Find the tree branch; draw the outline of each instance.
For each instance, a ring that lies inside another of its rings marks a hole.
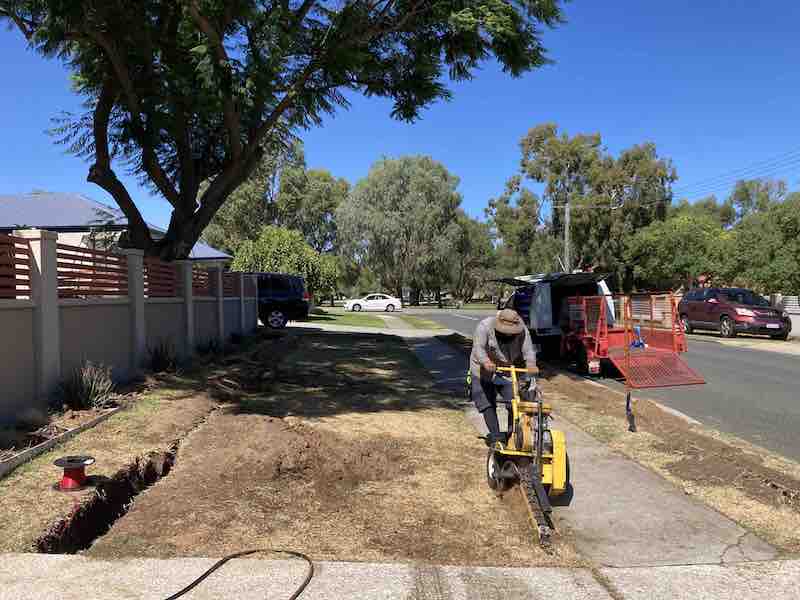
[[[17,27],[27,40],[30,42],[34,34],[35,23],[24,19],[16,13],[10,12],[7,10],[0,10],[0,16],[4,16],[12,20]]]
[[[175,207],[179,201],[177,192],[160,165],[153,146],[147,135],[148,131],[142,123],[140,102],[133,85],[127,67],[109,38],[95,28],[88,28],[88,34],[105,52],[122,87],[134,125],[134,132],[142,149],[143,166],[153,182],[165,198]]]
[[[108,143],[108,128],[111,114],[118,94],[114,87],[112,78],[109,74],[105,79],[93,115],[93,131],[95,142],[95,163],[89,170],[87,181],[94,183],[109,193],[114,199],[127,218],[131,241],[136,246],[146,250],[152,242],[150,231],[143,218],[124,185],[119,181],[110,165],[110,155]]]
[[[223,116],[230,140],[231,157],[234,162],[239,160],[242,154],[240,117],[232,97],[233,93],[233,78],[229,58],[221,36],[213,27],[209,21],[201,14],[196,0],[191,0],[188,5],[189,12],[198,28],[203,32],[210,42],[216,59],[216,68],[227,68],[229,73],[225,74],[230,78],[228,91],[223,91]]]

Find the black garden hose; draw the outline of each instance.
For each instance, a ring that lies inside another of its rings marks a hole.
[[[184,588],[164,600],[174,600],[185,595],[200,584],[204,580],[230,560],[239,558],[261,552],[268,552],[289,555],[306,561],[308,565],[306,575],[303,581],[290,597],[289,600],[296,600],[303,592],[310,582],[314,574],[314,566],[312,560],[306,555],[302,553],[289,550],[275,549],[266,548],[248,550],[229,555],[219,560],[201,575]]]

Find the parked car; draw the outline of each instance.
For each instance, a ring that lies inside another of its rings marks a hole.
[[[263,273],[258,275],[258,311],[261,322],[269,328],[278,329],[285,327],[288,321],[308,318],[310,296],[306,290],[303,278],[298,276],[276,273]]]
[[[384,311],[391,312],[402,309],[402,301],[395,297],[380,293],[373,293],[362,298],[349,300],[345,304],[345,310],[354,312],[367,311]]]
[[[723,337],[734,337],[739,333],[763,334],[775,339],[786,340],[791,330],[791,320],[789,314],[771,306],[770,302],[755,292],[742,288],[695,288],[686,293],[679,304],[678,309],[685,333],[690,333],[694,330],[718,330]]]

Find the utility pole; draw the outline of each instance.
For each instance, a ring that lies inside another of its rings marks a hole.
[[[569,195],[567,195],[565,206],[564,233],[564,266],[567,273],[571,273],[570,250],[570,206]]]

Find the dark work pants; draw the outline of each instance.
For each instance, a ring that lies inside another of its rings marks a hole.
[[[498,388],[503,399],[510,402],[512,397],[512,380],[496,375],[493,380],[486,380],[473,375],[472,380],[471,395],[477,409],[483,416],[489,433],[496,436],[501,433],[496,409]],[[506,431],[510,432],[512,428],[512,417],[510,405],[506,405],[507,413],[507,426]]]

